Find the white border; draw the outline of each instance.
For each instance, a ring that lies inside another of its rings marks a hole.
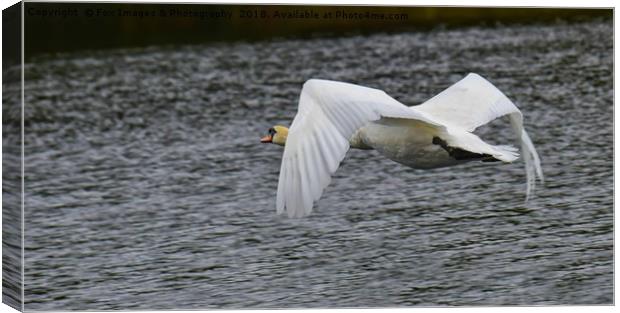
[[[138,3],[149,2],[174,3],[208,3],[251,4],[255,3],[282,4],[326,4],[361,5],[444,6],[479,6],[502,7],[570,7],[615,8],[615,1],[607,0],[547,0],[543,1],[527,0],[505,0],[500,3],[496,0],[441,1],[415,0],[388,0],[384,1],[374,0],[277,0],[270,1],[242,0],[198,1],[169,0],[165,1],[155,1],[132,0],[128,1],[96,1],[100,2],[134,2]],[[586,313],[611,312],[616,311],[614,306],[556,306],[552,307],[470,307],[448,308],[414,308],[392,309],[365,309],[361,312],[369,313],[384,312],[414,312],[418,313],[431,312],[437,313],[448,312],[481,312],[485,313],[500,312],[556,312],[569,313],[573,312]],[[354,312],[359,309],[314,309],[310,310],[236,310],[187,311],[191,312],[229,312],[233,313],[298,312],[314,312],[318,313],[333,312]],[[615,64],[617,53],[616,49],[618,41],[615,31],[618,19],[614,11],[614,91],[617,71]],[[614,109],[614,147],[617,147],[619,142],[615,134],[617,128],[615,124],[620,113]],[[615,213],[615,201],[614,201],[614,253],[617,233],[615,227],[618,223],[618,217]],[[9,0],[0,0],[1,7],[4,9],[18,2]],[[22,204],[24,203],[23,180],[24,175],[23,152],[23,139],[22,142]],[[618,158],[618,151],[614,148],[614,188],[616,178],[615,165]],[[0,305],[0,313],[16,311],[5,305]],[[615,275],[617,271],[615,253],[614,254],[614,287],[615,287]],[[24,80],[22,69],[22,104],[24,100],[23,86]],[[177,311],[140,311],[145,313],[156,312],[179,312]],[[96,2],[94,1],[74,0],[65,2]],[[614,299],[618,297],[618,288],[614,288]],[[24,225],[23,207],[22,209],[22,232]],[[24,237],[22,233],[22,265],[23,263],[23,241]],[[24,40],[22,31],[22,52],[24,45]],[[616,93],[614,92],[614,105],[617,99]],[[22,288],[24,283],[22,270]],[[23,122],[23,106],[22,108],[22,124]],[[614,189],[614,200],[616,195],[615,187]],[[22,139],[23,137],[23,123],[22,125]],[[0,162],[0,172],[2,167]],[[0,184],[2,179],[0,175]]]
[[[24,149],[25,147],[24,143],[25,135],[25,122],[24,124],[25,117],[24,113],[25,109],[24,107],[25,103],[25,75],[24,66],[25,62],[24,53],[25,42],[24,13],[24,4],[22,1],[21,6],[21,65],[22,63],[21,72],[21,161],[21,218],[21,310],[24,311],[25,307],[24,297],[25,295],[25,258],[24,260],[25,252],[25,175],[25,165],[24,161],[25,153]]]
[[[129,0],[125,1],[115,0],[96,0],[92,1],[82,0],[61,0],[57,1],[41,0],[26,0],[26,2],[124,2],[147,3],[213,3],[236,4],[311,4],[320,5],[324,4],[343,5],[376,5],[380,6],[385,5],[414,6],[474,6],[497,7],[602,7],[609,8],[615,6],[614,1],[606,0],[593,0],[589,1],[577,0],[546,0],[542,1],[530,0],[507,0],[499,2],[496,0],[469,0],[465,1],[451,0],[441,0],[437,1],[421,0],[387,0],[383,1],[377,0],[208,0],[204,1],[190,0],[157,0],[153,1],[143,0]],[[3,8],[7,7],[17,2],[17,1],[2,0]]]

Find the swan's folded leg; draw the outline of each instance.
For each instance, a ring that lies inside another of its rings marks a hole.
[[[506,162],[514,156],[515,160],[518,156],[517,150],[515,147],[506,145],[494,146],[490,145],[487,148],[485,143],[485,149],[480,149],[480,152],[471,150],[478,150],[474,148],[465,148],[464,145],[455,144],[454,146],[449,145],[447,142],[439,137],[434,137],[432,143],[440,146],[453,158],[460,161],[463,160],[479,160],[483,162],[493,162],[502,161]],[[496,151],[495,155],[483,152],[484,151]],[[450,141],[454,144],[454,140]]]
[[[514,147],[505,145],[499,145],[497,146],[491,145],[485,142],[475,134],[462,130],[453,130],[444,134],[443,134],[446,144],[449,148],[463,150],[468,152],[473,155],[479,155],[481,159],[484,156],[490,156],[498,160],[509,163],[515,161],[519,155]]]

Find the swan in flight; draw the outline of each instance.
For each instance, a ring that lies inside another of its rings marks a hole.
[[[543,181],[539,157],[531,140],[523,127],[523,117],[518,108],[495,86],[479,75],[472,73],[421,105],[407,107],[380,90],[341,82],[313,79],[307,81],[303,86],[300,97],[298,111],[289,129],[283,126],[275,126],[269,129],[269,134],[261,138],[261,142],[284,146],[276,198],[277,214],[285,212],[291,217],[301,217],[311,213],[314,202],[318,200],[350,147],[360,149],[374,149],[389,159],[416,169],[428,169],[450,166],[472,161],[493,162],[513,162],[519,157],[518,149],[507,145],[490,145],[472,133],[476,128],[504,115],[508,115],[512,128],[521,147],[521,153],[524,160],[527,180],[526,202],[534,188],[536,176]]]

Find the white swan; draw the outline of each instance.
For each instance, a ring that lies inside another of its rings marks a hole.
[[[504,115],[509,115],[512,128],[521,146],[521,152],[525,162],[527,181],[526,202],[534,188],[537,175],[542,182],[543,176],[538,155],[527,133],[523,128],[523,120],[521,112],[503,93],[481,76],[472,73],[421,105],[407,107],[380,90],[340,82],[312,79],[305,83],[301,92],[298,111],[289,130],[283,126],[274,126],[261,141],[285,146],[280,170],[276,204],[278,215],[286,211],[290,217],[301,217],[311,213],[314,201],[319,199],[349,148],[374,149],[390,159],[413,168],[426,169],[455,165],[470,161],[491,162],[495,161],[512,162],[518,158],[517,149],[511,146],[494,146],[486,143],[472,133],[476,128]]]

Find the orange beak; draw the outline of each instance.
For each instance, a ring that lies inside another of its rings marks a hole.
[[[261,143],[271,143],[272,141],[272,137],[271,135],[267,135],[261,138]]]

